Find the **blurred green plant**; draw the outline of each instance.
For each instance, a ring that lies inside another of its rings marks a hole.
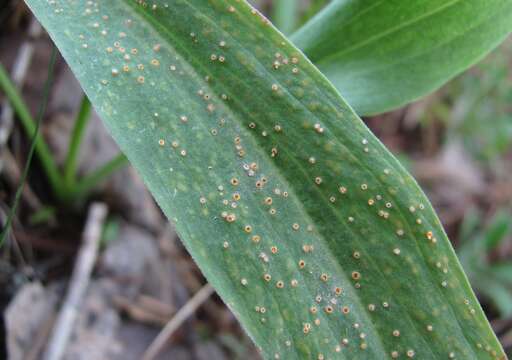
[[[273,2],[272,10],[272,20],[277,28],[286,35],[288,35],[296,29],[299,16],[299,3],[295,0],[282,0]]]
[[[441,123],[445,129],[442,142],[458,142],[463,145],[465,151],[495,178],[501,178],[506,182],[510,168],[510,161],[508,157],[512,150],[512,88],[510,80],[512,76],[512,68],[509,63],[512,56],[512,39],[505,42],[482,62],[463,74],[448,83],[445,88],[429,100],[428,105],[417,115],[422,126],[425,130],[436,122]]]
[[[270,17],[274,25],[282,32],[286,35],[290,35],[313,17],[324,7],[329,3],[329,0],[310,0],[305,7],[303,2],[296,0],[279,0],[277,1],[272,1],[272,5]]]
[[[56,207],[52,206],[43,206],[42,208],[36,211],[32,214],[29,216],[28,221],[29,225],[34,226],[43,224],[47,224],[53,221],[55,221],[57,213],[57,211]]]
[[[18,117],[27,137],[34,138],[35,152],[40,161],[54,195],[59,201],[70,203],[85,197],[103,180],[128,163],[124,154],[120,154],[89,174],[77,179],[77,165],[80,146],[90,115],[91,106],[86,96],[84,95],[79,111],[74,122],[74,128],[71,136],[63,170],[59,169],[44,138],[37,130],[37,125],[21,95],[12,82],[5,68],[0,63],[0,89],[5,93]]]
[[[471,70],[450,83],[446,90],[450,97],[445,102],[445,106],[453,110],[445,112],[445,123],[448,128],[447,137],[458,137],[462,140],[467,150],[478,160],[491,166],[501,164],[500,157],[512,149],[512,88],[511,84],[512,74],[510,60],[512,56],[512,40],[504,43],[498,50],[494,52],[483,62]]]
[[[100,244],[102,248],[105,248],[108,244],[112,242],[116,239],[118,239],[119,233],[120,233],[121,221],[118,217],[110,216],[105,222],[102,231],[101,240]]]
[[[247,359],[247,355],[248,351],[252,348],[252,344],[248,341],[247,337],[240,338],[229,333],[222,333],[216,337],[219,342],[231,353],[232,360],[242,360]]]
[[[509,209],[502,209],[496,212],[485,225],[482,214],[474,208],[467,211],[460,229],[460,237],[461,241],[457,250],[458,256],[475,290],[493,304],[503,317],[512,316],[512,261],[495,262],[490,260],[490,254],[502,246],[512,233],[512,225],[510,221],[512,213]]]
[[[307,7],[304,8],[302,12],[300,12],[299,20],[298,21],[300,26],[304,25],[304,24],[317,14],[320,10],[328,4],[330,0],[310,0]]]

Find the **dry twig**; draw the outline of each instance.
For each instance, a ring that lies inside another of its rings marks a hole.
[[[167,304],[161,302],[155,299],[144,295],[140,295],[134,300],[121,296],[114,296],[113,301],[117,308],[118,308],[129,315],[133,319],[139,322],[152,325],[161,326],[159,327],[165,326],[170,319],[173,313],[175,312],[173,307]]]
[[[152,360],[158,355],[174,332],[181,326],[186,319],[196,311],[198,307],[206,301],[214,291],[210,284],[206,284],[183,306],[167,324],[147,349],[143,356],[143,360]]]
[[[58,360],[62,358],[69,339],[86,290],[88,286],[92,270],[97,256],[102,226],[107,213],[107,208],[105,204],[101,203],[93,203],[90,208],[83,236],[83,243],[79,251],[77,259],[72,275],[68,291],[62,307],[55,324],[50,340],[43,358],[46,360]]]

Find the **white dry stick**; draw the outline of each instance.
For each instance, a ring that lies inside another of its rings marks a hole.
[[[210,284],[206,284],[183,306],[167,324],[147,349],[143,356],[143,360],[152,360],[158,355],[173,334],[182,324],[186,319],[196,311],[198,307],[202,305],[211,295],[214,291]]]
[[[40,36],[42,32],[41,26],[35,18],[33,18],[30,25],[28,33],[29,35],[29,39],[23,43],[18,52],[11,74],[12,81],[17,88],[20,89],[24,82],[32,57],[34,50],[34,40]],[[13,121],[13,110],[8,99],[4,99],[1,106],[2,110],[0,118],[0,148],[5,145],[11,133]]]
[[[8,99],[4,98],[1,104],[0,125],[0,172],[5,172],[8,176],[8,180],[17,185],[21,176],[21,172],[9,151],[5,148],[7,142],[11,134],[13,126],[13,110]],[[42,27],[36,19],[32,18],[29,28],[28,33],[29,38],[25,41],[19,49],[10,75],[13,83],[19,90],[23,87],[28,69],[31,62],[34,51],[34,42],[42,33]],[[39,200],[28,186],[24,186],[22,195],[34,211],[42,208]]]
[[[103,223],[107,214],[107,208],[105,204],[101,203],[93,203],[90,208],[82,239],[82,244],[80,248],[70,281],[68,290],[61,309],[59,313],[43,358],[45,360],[59,360],[62,358],[73,329],[73,325],[79,312],[84,295],[89,283],[90,278],[97,255]]]

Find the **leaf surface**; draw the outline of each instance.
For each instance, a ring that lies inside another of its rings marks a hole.
[[[472,292],[437,217],[415,181],[373,135],[318,70],[264,18],[243,1],[229,0],[123,1],[31,0],[26,1],[52,36],[111,133],[140,174],[167,216],[171,219],[185,245],[210,282],[245,327],[266,359],[375,359],[415,357],[421,359],[499,359],[505,356]]]
[[[508,0],[334,0],[290,38],[316,64],[360,115],[374,114],[398,108],[431,92],[482,58],[500,43],[512,30],[512,1]]]

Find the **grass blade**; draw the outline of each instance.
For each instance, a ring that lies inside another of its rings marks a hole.
[[[88,193],[102,181],[107,178],[116,171],[128,164],[128,160],[124,154],[120,154],[115,157],[89,174],[85,176],[76,183],[71,189],[70,198],[77,198],[83,196]]]
[[[28,137],[34,137],[35,141],[35,151],[41,162],[43,168],[47,176],[53,191],[59,198],[62,194],[62,180],[58,168],[44,139],[36,130],[38,126],[36,121],[34,121],[30,112],[16,88],[9,78],[9,76],[4,67],[0,63],[0,88],[4,91],[12,106],[16,112]]]
[[[84,94],[74,125],[73,131],[71,135],[70,142],[64,168],[64,180],[68,189],[72,188],[76,181],[76,174],[79,149],[88,122],[90,118],[91,108],[90,102]]]
[[[52,83],[53,83],[54,69],[56,59],[57,51],[55,47],[53,47],[48,70],[48,75],[45,83],[41,102],[39,108],[36,122],[33,130],[31,143],[26,162],[20,181],[20,183],[16,191],[14,201],[0,235],[0,247],[3,245],[9,233],[12,222],[16,213],[27,178],[33,155],[36,149],[39,137],[39,130],[41,122],[45,112]],[[14,108],[19,107],[22,102],[21,97],[19,99],[13,102]],[[0,67],[0,79],[5,74]]]

